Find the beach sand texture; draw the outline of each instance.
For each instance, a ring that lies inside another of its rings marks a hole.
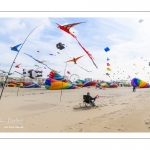
[[[136,89],[136,92],[132,92],[132,87],[105,88],[105,90],[95,89],[95,87],[86,87],[78,89],[62,90],[62,96],[60,102],[61,90],[46,90],[44,87],[35,89],[34,88],[26,89],[20,88],[18,96],[17,97],[17,92],[18,88],[12,87],[6,87],[4,91],[2,99],[0,101],[0,132],[150,132],[150,88]],[[101,97],[94,102],[99,106],[98,108],[82,109],[73,109],[74,106],[78,105],[83,102],[83,96],[88,92],[90,92],[91,96],[99,95]]]

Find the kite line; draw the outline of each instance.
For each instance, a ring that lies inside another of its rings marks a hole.
[[[10,74],[10,72],[12,68],[13,64],[15,61],[18,55],[26,41],[33,31],[37,28],[43,24],[45,24],[43,23],[41,24],[40,24],[33,29],[26,38],[20,48],[13,61],[9,70],[8,74]],[[5,80],[4,85],[1,92],[0,99],[0,101],[3,93],[3,91],[5,86],[8,79],[8,75],[7,75]]]

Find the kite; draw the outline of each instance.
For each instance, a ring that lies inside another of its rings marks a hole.
[[[109,76],[111,74],[107,73],[105,74]]]
[[[92,72],[93,71],[89,71],[82,67],[78,65],[78,66],[88,72]]]
[[[29,77],[33,79],[35,79],[37,77],[42,77],[42,71],[35,70],[31,69],[29,70],[23,69],[23,74],[22,75],[25,77]],[[21,73],[17,72],[18,73],[20,74]],[[16,72],[16,71],[15,70],[15,72]]]
[[[46,69],[46,67],[43,68]]]
[[[43,63],[44,62],[49,62],[46,60],[42,60],[41,62]]]
[[[72,74],[68,71],[67,72],[68,74]]]
[[[144,21],[141,19],[138,21],[141,23]]]
[[[107,62],[108,61],[111,59],[107,58]]]
[[[59,42],[60,43],[56,44],[57,49],[60,49],[61,50],[65,48],[65,44],[63,44]]]
[[[86,22],[77,22],[79,23],[68,24],[63,26],[58,24],[59,23],[56,23],[60,29],[66,32],[75,38],[77,37],[69,31],[71,27],[72,27],[79,24],[84,23]]]
[[[136,66],[135,62],[133,65]]]
[[[6,71],[2,70],[0,70],[1,71],[4,73],[8,73]]]
[[[108,64],[107,62],[107,66],[110,66],[109,62]]]
[[[30,55],[26,53],[23,53],[27,55],[39,63],[43,64],[44,65],[51,70],[54,70],[50,68],[45,64],[43,62],[36,59]]]
[[[73,58],[73,59],[66,62],[74,62],[74,64],[78,64],[75,62],[82,57],[84,56],[80,56],[76,58]]]
[[[70,32],[69,29],[74,26],[82,23],[86,23],[84,22],[77,22],[79,23],[75,23],[62,26],[57,23],[56,23],[60,29],[66,32],[72,36],[76,39],[78,43],[81,47],[87,54],[90,58],[97,69],[98,69],[98,68],[93,60],[94,59],[90,53],[85,49],[77,39],[75,35]]]
[[[111,68],[107,68],[108,71],[111,71]]]
[[[48,55],[55,56],[57,55],[51,54]]]
[[[106,51],[104,52],[107,52],[111,50],[107,47],[103,49]]]
[[[19,52],[19,50],[17,48],[21,45],[23,44],[20,44],[13,47],[10,47],[12,51],[16,51]]]
[[[39,52],[38,50],[37,52]]]
[[[56,53],[61,54],[59,52]]]
[[[22,64],[19,64],[14,67],[16,68],[20,68],[18,67]]]
[[[38,67],[40,66],[37,65],[33,65]]]
[[[134,86],[141,88],[149,88],[150,86],[150,84],[138,78],[133,78],[131,81],[131,85]]]
[[[98,69],[98,68],[94,61],[92,60],[94,59],[92,55],[83,47],[77,39],[76,39],[79,44],[82,48],[87,54],[90,58],[97,69]]]
[[[149,61],[149,65],[150,67],[150,63]]]

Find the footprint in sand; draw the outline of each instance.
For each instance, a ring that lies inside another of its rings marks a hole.
[[[109,129],[111,128],[105,127],[103,128]]]

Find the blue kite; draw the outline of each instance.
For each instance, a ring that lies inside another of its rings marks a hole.
[[[103,49],[106,51],[104,52],[107,52],[111,50],[107,47]]]
[[[19,50],[17,48],[21,45],[23,44],[20,44],[13,47],[9,47],[11,48],[11,50],[19,52]]]
[[[110,60],[107,56],[107,61],[109,61]]]

